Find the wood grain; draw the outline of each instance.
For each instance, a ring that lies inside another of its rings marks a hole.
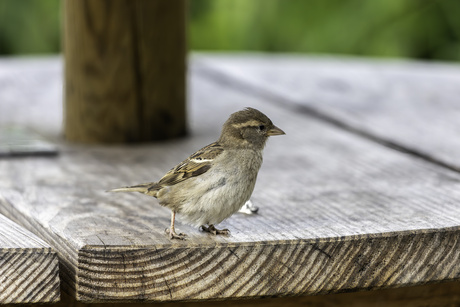
[[[58,302],[60,296],[58,271],[58,258],[56,253],[44,241],[0,214],[0,304],[16,303],[37,303]]]
[[[402,151],[406,151],[432,162],[460,171],[460,141],[456,136],[460,128],[460,108],[458,102],[460,78],[460,66],[456,64],[383,60],[343,57],[282,55],[278,56],[257,54],[208,55],[195,58],[202,64],[203,72],[211,80],[221,82],[238,90],[281,103],[299,112],[305,112],[328,122]]]
[[[151,0],[66,0],[64,7],[65,33],[64,37],[65,61],[65,135],[68,140],[89,143],[115,143],[138,142],[172,138],[185,135],[186,129],[186,95],[185,82],[186,70],[185,1]]]
[[[70,145],[56,139],[63,153],[57,157],[0,161],[0,211],[46,239],[60,254],[63,288],[73,297],[83,302],[155,302],[191,300],[234,299],[328,293],[420,285],[425,283],[460,279],[460,175],[456,172],[385,147],[309,116],[219,85],[202,76],[198,66],[191,71],[191,126],[194,133],[190,138],[153,145],[109,146]],[[288,134],[284,137],[271,139],[266,149],[264,162],[252,200],[261,209],[257,215],[236,214],[220,225],[231,230],[230,237],[214,237],[178,222],[177,229],[190,235],[186,242],[170,241],[164,231],[169,222],[169,210],[157,206],[154,199],[141,195],[104,193],[107,189],[156,179],[192,152],[216,139],[221,125],[230,113],[247,106],[260,109]],[[44,104],[43,112],[50,111]]]

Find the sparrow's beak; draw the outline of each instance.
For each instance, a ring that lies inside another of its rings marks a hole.
[[[279,128],[275,126],[272,129],[268,130],[267,135],[269,136],[284,135],[285,133],[284,131]]]

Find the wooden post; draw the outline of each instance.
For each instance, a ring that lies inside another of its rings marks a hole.
[[[65,96],[65,135],[68,140],[89,143],[107,143],[138,142],[172,138],[184,135],[186,131],[186,49],[185,12],[186,0],[66,0],[64,7]]]

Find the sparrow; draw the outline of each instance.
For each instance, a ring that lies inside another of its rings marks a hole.
[[[199,150],[170,170],[157,182],[153,182],[113,189],[108,192],[139,192],[157,198],[160,205],[169,208],[171,212],[171,221],[170,226],[166,231],[171,239],[185,239],[186,234],[175,232],[175,217],[177,213],[187,223],[193,226],[199,227],[204,231],[215,235],[222,234],[229,234],[229,229],[217,229],[214,225],[218,224],[238,211],[249,199],[254,189],[257,176],[263,160],[263,150],[267,141],[268,137],[285,134],[280,128],[276,127],[268,117],[256,109],[248,107],[240,111],[233,113],[223,125],[219,139]]]

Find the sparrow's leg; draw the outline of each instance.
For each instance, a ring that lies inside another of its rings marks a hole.
[[[213,234],[216,235],[220,234],[225,235],[229,235],[230,233],[231,232],[227,229],[219,229],[215,228],[215,226],[211,224],[211,225],[208,226],[202,225],[201,228],[204,232],[208,232]]]
[[[175,231],[175,216],[176,212],[172,210],[171,213],[171,224],[169,229],[168,227],[165,231],[169,234],[170,239],[177,239],[184,240],[186,236],[186,234],[182,233],[177,234]]]

